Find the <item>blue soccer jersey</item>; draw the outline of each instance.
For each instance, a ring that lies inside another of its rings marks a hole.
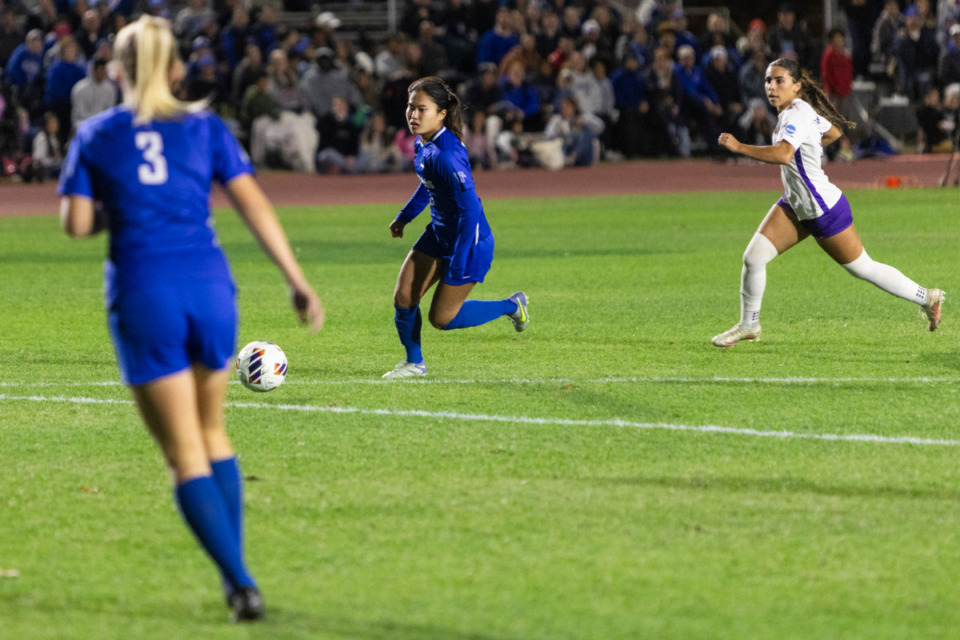
[[[443,126],[428,143],[418,137],[416,141],[415,169],[421,184],[396,218],[405,224],[409,223],[429,204],[431,208],[431,221],[424,234],[423,242],[418,242],[417,249],[427,248],[427,253],[433,255],[432,248],[448,263],[444,280],[451,284],[462,284],[466,282],[482,282],[492,258],[493,236],[474,186],[467,150],[460,140]]]
[[[225,184],[235,177],[254,171],[248,157],[218,117],[209,113],[186,114],[176,119],[135,124],[133,111],[124,106],[119,106],[91,118],[81,124],[70,146],[58,186],[58,193],[68,196],[81,195],[102,202],[110,235],[107,291],[126,283],[139,285],[143,279],[184,275],[200,277],[222,259],[210,216],[209,197],[213,180]]]
[[[105,290],[109,325],[123,379],[130,384],[143,384],[200,363],[215,371],[230,364],[235,343],[237,318],[232,277],[214,232],[209,207],[210,190],[214,180],[223,184],[253,170],[247,156],[219,118],[209,113],[185,114],[174,119],[136,124],[133,112],[121,105],[81,123],[71,144],[58,187],[60,195],[86,197],[102,203],[110,234],[109,255],[105,267]]]

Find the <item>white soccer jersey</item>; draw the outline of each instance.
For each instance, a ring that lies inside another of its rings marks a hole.
[[[841,191],[829,181],[821,166],[823,151],[821,138],[832,126],[830,122],[816,113],[808,103],[798,98],[779,114],[777,126],[773,134],[773,144],[777,145],[784,139],[796,149],[789,165],[781,165],[781,174],[786,199],[799,219],[815,219],[835,205],[842,195]]]

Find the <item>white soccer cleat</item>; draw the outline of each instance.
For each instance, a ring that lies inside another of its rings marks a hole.
[[[762,329],[759,324],[752,328],[743,327],[739,322],[729,330],[713,337],[711,341],[714,346],[722,348],[730,347],[741,341],[759,341]]]
[[[427,371],[425,363],[418,364],[402,361],[395,366],[394,369],[386,373],[381,377],[384,379],[396,379],[414,377],[421,377],[426,375]]]
[[[945,291],[938,289],[927,289],[928,301],[926,305],[921,306],[921,315],[928,321],[930,332],[934,331],[940,326],[942,310],[942,305],[945,300]]]

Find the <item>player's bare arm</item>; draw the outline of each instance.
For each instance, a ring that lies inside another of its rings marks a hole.
[[[757,146],[741,143],[730,133],[722,133],[718,139],[718,143],[731,151],[766,163],[786,165],[790,163],[795,152],[794,148],[789,142],[783,141],[776,145]]]
[[[843,132],[839,128],[834,125],[827,132],[823,134],[821,141],[822,146],[826,147],[839,139],[843,136]]]
[[[61,198],[60,218],[63,229],[70,237],[87,237],[97,234],[105,228],[102,212],[98,212],[92,199],[81,196],[66,196]]]

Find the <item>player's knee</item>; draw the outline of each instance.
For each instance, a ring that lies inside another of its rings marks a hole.
[[[853,276],[860,279],[867,279],[867,276],[871,270],[874,263],[872,259],[864,249],[860,256],[851,262],[842,265],[845,270]]]
[[[756,233],[749,243],[743,255],[743,264],[748,268],[758,268],[764,266],[775,258],[778,254],[777,249],[767,237],[760,233]]]
[[[396,291],[394,295],[394,305],[403,308],[414,308],[419,302],[419,300],[415,300],[413,295],[407,291]]]
[[[447,311],[442,311],[431,309],[428,315],[428,320],[433,327],[439,330],[444,330],[453,320],[456,314],[452,314]]]

